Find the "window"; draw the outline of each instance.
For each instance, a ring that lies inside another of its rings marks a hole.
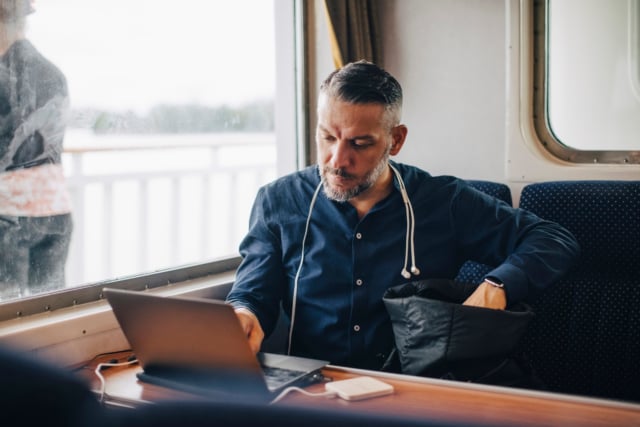
[[[536,2],[535,16],[537,31],[535,52],[536,58],[536,90],[535,95],[536,129],[547,149],[561,159],[579,163],[640,163],[640,64],[640,34],[638,27],[640,20],[639,0],[618,1],[596,0],[549,0]]]
[[[31,286],[29,280],[11,280],[9,264],[0,265],[0,301],[181,266],[197,264],[237,255],[238,243],[245,233],[250,209],[258,187],[282,172],[278,157],[281,152],[294,151],[295,139],[289,139],[290,147],[276,144],[275,106],[278,98],[293,94],[293,83],[276,91],[276,61],[293,61],[293,51],[276,56],[275,2],[262,0],[205,1],[81,0],[50,0],[35,3],[35,12],[26,17],[26,37],[36,50],[61,71],[67,82],[69,104],[61,159],[73,227],[61,227],[71,233],[70,243],[56,259],[64,264],[64,279],[47,277],[43,286]],[[22,262],[31,269],[42,259],[13,258],[11,264]],[[11,212],[0,212],[0,227],[17,219]],[[34,172],[25,166],[8,171],[13,176],[23,171]],[[26,178],[32,184],[44,175]],[[43,164],[55,164],[55,156]],[[58,210],[49,216],[62,216]]]

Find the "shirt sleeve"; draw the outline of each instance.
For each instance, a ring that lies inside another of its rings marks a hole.
[[[451,208],[451,217],[455,224],[462,249],[471,259],[496,267],[485,275],[503,282],[509,304],[534,297],[549,286],[561,279],[568,270],[572,267],[579,257],[580,249],[576,239],[568,230],[556,223],[544,220],[528,211],[513,207],[476,190],[461,182]]]
[[[269,227],[270,210],[270,201],[267,193],[263,187],[257,194],[250,216],[249,231],[240,244],[240,253],[243,259],[236,273],[236,278],[231,290],[227,297],[227,301],[236,308],[243,307],[254,313],[259,320],[267,337],[275,327],[280,311],[280,301],[285,283],[285,275],[282,263],[282,253],[280,236],[275,226]]]

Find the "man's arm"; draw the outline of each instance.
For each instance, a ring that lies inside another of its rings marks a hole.
[[[562,278],[579,257],[579,246],[574,236],[567,230],[558,224],[544,220],[525,210],[510,207],[463,184],[454,203],[453,211],[462,246],[471,259],[487,264],[497,266],[486,275],[491,278],[490,282],[484,282],[464,304],[495,308],[504,308],[508,305],[536,295]],[[490,284],[495,281],[500,287]]]
[[[281,246],[278,233],[271,230],[266,222],[266,218],[270,217],[270,200],[264,189],[259,191],[252,209],[250,217],[249,231],[240,245],[240,253],[243,259],[237,271],[234,284],[226,299],[236,309],[236,313],[240,312],[239,318],[253,346],[258,348],[264,336],[270,334],[276,324],[280,310],[280,302],[285,281],[282,263]]]

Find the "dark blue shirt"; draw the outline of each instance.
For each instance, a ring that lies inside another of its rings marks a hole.
[[[378,370],[393,347],[393,332],[382,299],[385,289],[409,281],[400,274],[404,264],[407,226],[405,209],[396,179],[394,192],[378,203],[360,220],[352,204],[330,201],[321,190],[313,208],[299,275],[291,354],[323,359],[335,364]],[[557,280],[572,264],[578,253],[578,246],[573,236],[559,225],[545,221],[526,211],[513,208],[468,186],[465,181],[449,176],[434,177],[415,167],[392,163],[401,172],[415,215],[415,238],[416,264],[422,274],[409,280],[432,278],[454,278],[465,260],[473,260],[496,266],[488,275],[504,283],[509,303],[521,300],[540,291]],[[268,337],[276,324],[281,302],[286,313],[290,316],[296,275],[301,261],[303,237],[311,200],[320,180],[317,165],[278,179],[260,189],[251,212],[249,231],[239,247],[242,259],[232,290],[226,299],[236,307],[245,307],[255,313]]]

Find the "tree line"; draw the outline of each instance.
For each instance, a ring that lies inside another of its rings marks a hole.
[[[205,133],[228,132],[269,132],[274,130],[274,107],[272,101],[250,103],[244,106],[234,107],[224,105],[215,107],[198,105],[159,105],[152,108],[146,113],[142,114],[131,111],[118,112],[93,109],[73,109],[68,125],[69,128],[88,128],[99,134],[116,133]]]

